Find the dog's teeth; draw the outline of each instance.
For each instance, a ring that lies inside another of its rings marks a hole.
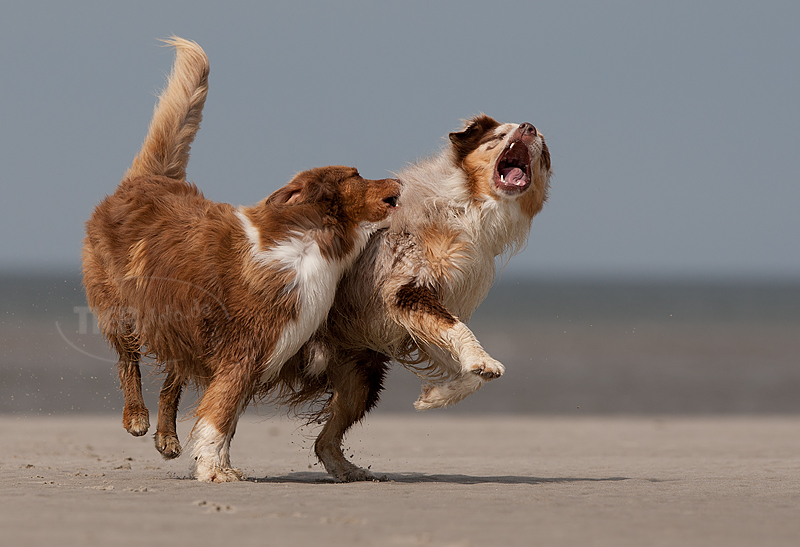
[[[509,147],[509,150],[511,150],[516,143],[514,142],[512,142]]]
[[[505,183],[504,178],[504,177],[501,173],[501,182]]]

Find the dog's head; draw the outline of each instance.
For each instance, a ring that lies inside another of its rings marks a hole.
[[[342,166],[328,166],[304,171],[298,174],[286,185],[267,198],[267,202],[276,205],[313,205],[327,216],[340,222],[351,222],[356,224],[364,222],[383,223],[397,206],[401,188],[399,181],[392,179],[369,180],[361,177],[355,168]]]
[[[456,162],[466,173],[472,198],[479,200],[523,200],[524,209],[532,216],[540,210],[546,198],[551,170],[549,151],[542,134],[530,123],[515,124],[511,123],[501,124],[489,116],[481,115],[466,122],[462,131],[450,133],[449,137]]]

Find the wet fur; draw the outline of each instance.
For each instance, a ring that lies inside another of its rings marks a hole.
[[[208,201],[196,187],[185,180],[190,146],[199,127],[208,87],[208,61],[202,49],[194,43],[174,37],[166,42],[177,50],[172,74],[157,106],[144,145],[115,192],[100,203],[87,223],[83,252],[83,272],[88,301],[102,331],[119,356],[118,370],[125,399],[123,426],[134,435],[143,435],[149,427],[149,415],[142,398],[139,361],[143,354],[152,355],[168,374],[160,398],[156,446],[167,457],[177,456],[181,449],[175,431],[175,417],[183,385],[193,381],[204,390],[196,411],[198,419],[193,431],[193,455],[199,480],[219,482],[243,479],[243,473],[230,465],[229,449],[238,418],[249,402],[276,387],[285,362],[300,349],[327,316],[339,279],[395,207],[400,188],[396,180],[365,181],[353,168],[337,166],[313,169],[298,174],[285,186],[254,206],[239,207]]]
[[[439,155],[412,165],[397,175],[403,184],[400,207],[388,229],[376,233],[340,283],[327,321],[285,366],[266,391],[282,403],[309,410],[310,420],[324,425],[315,443],[315,453],[326,469],[338,481],[374,480],[376,476],[346,460],[341,448],[345,432],[378,403],[390,360],[395,359],[427,380],[416,406],[420,410],[453,405],[505,371],[502,365],[487,354],[464,323],[486,295],[494,279],[496,258],[509,256],[524,246],[532,220],[546,200],[551,172],[550,155],[543,138],[530,124],[501,124],[483,114],[466,122],[462,130],[450,134],[450,143]],[[498,161],[513,143],[527,145],[530,155],[530,186],[518,192],[501,190],[496,181]]]
[[[400,211],[392,217],[389,229],[375,234],[357,261],[340,283],[328,320],[292,362],[322,361],[326,363],[315,387],[305,383],[295,399],[325,401],[316,419],[325,424],[314,445],[317,456],[331,475],[342,481],[375,479],[371,473],[348,462],[340,449],[345,432],[377,404],[391,358],[427,379],[415,407],[420,410],[453,405],[505,371],[502,365],[487,354],[464,323],[485,297],[494,279],[496,258],[513,254],[525,244],[532,220],[546,200],[551,172],[549,152],[541,134],[529,124],[501,124],[483,114],[467,121],[462,129],[449,135],[449,145],[436,156],[412,165],[397,175],[403,184]],[[530,156],[530,185],[522,191],[503,191],[496,182],[497,161],[508,152],[511,142],[527,145]]]

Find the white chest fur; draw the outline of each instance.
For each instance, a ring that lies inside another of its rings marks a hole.
[[[328,259],[323,256],[320,247],[313,234],[293,232],[270,249],[261,249],[259,230],[240,209],[237,213],[251,247],[251,259],[261,266],[280,271],[290,271],[293,275],[293,281],[283,290],[296,292],[298,296],[298,314],[296,320],[287,322],[283,327],[275,348],[266,365],[261,381],[267,382],[275,377],[284,363],[307,341],[325,319],[332,305],[338,283],[345,270],[362,250],[375,227],[371,225],[358,226],[354,248],[351,253],[340,259]]]

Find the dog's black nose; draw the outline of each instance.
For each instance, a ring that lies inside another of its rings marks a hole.
[[[519,130],[524,134],[522,135],[532,134],[530,135],[536,136],[538,133],[536,129],[532,124],[526,122],[521,124],[520,123]]]

